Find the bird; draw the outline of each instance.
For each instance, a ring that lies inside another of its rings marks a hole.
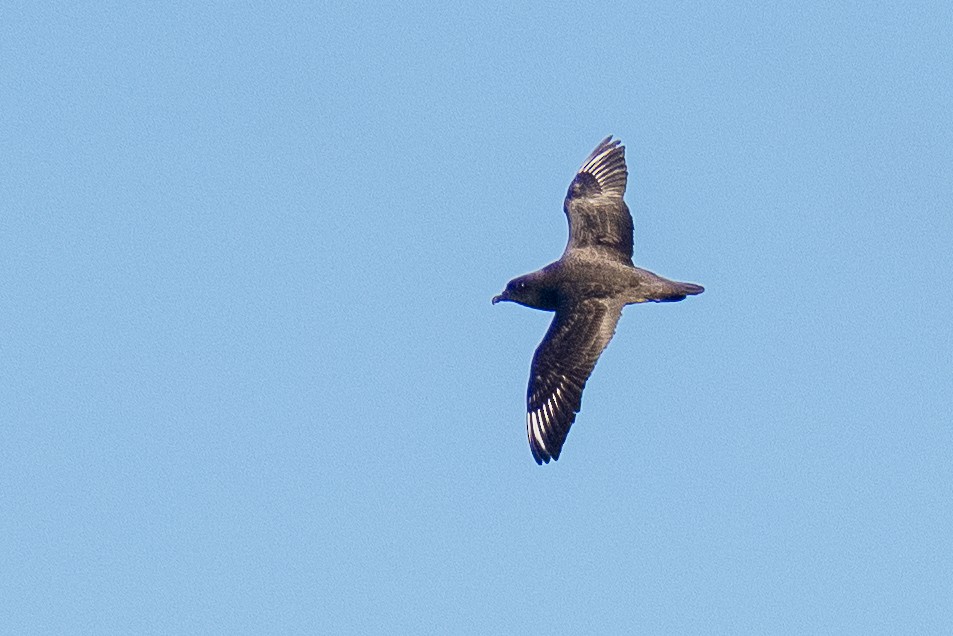
[[[628,176],[624,146],[610,135],[592,151],[575,175],[567,191],[563,207],[569,226],[568,242],[560,258],[539,270],[514,278],[492,302],[510,301],[532,308],[555,313],[548,330],[533,355],[527,392],[526,432],[533,457],[539,465],[559,458],[571,426],[580,410],[583,390],[601,354],[613,337],[624,306],[647,302],[676,302],[705,291],[701,285],[670,280],[633,264],[633,221],[624,199]]]

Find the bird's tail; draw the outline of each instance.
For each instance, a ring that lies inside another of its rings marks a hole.
[[[689,295],[696,295],[700,294],[704,291],[704,287],[696,284],[665,280],[665,284],[661,285],[651,299],[653,302],[675,302],[683,300]]]

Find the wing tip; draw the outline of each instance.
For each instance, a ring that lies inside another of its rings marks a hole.
[[[526,418],[527,424],[527,435],[531,451],[534,459],[538,465],[558,460],[570,428],[575,418],[576,413],[571,411],[567,422],[550,421],[545,411],[537,410],[528,410]]]
[[[530,448],[534,459],[538,465],[548,464],[551,461],[558,461],[560,452],[561,449],[551,453],[547,451],[544,447],[540,447],[532,438],[530,441]]]
[[[618,194],[624,194],[627,182],[627,168],[625,160],[625,147],[619,139],[613,140],[613,136],[609,134],[590,154],[577,172],[577,177],[574,182],[579,179],[578,175],[587,174],[593,177],[601,193]]]
[[[605,154],[617,149],[624,152],[625,147],[620,139],[613,139],[613,135],[609,135],[601,141],[587,157],[583,164],[584,167],[601,155]]]

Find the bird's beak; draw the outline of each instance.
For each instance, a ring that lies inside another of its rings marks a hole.
[[[506,294],[501,294],[492,298],[492,304],[496,304],[501,301],[506,300],[505,295]]]

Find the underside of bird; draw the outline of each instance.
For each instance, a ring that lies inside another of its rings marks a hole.
[[[582,165],[571,183],[564,202],[564,211],[569,224],[569,240],[561,259],[540,270],[511,280],[501,294],[493,298],[492,302],[509,301],[555,313],[549,328],[533,357],[527,391],[526,431],[532,454],[538,465],[558,459],[569,431],[580,409],[583,390],[600,355],[611,339],[625,305],[648,302],[675,302],[703,292],[703,286],[669,280],[633,265],[633,227],[631,215],[623,199],[627,181],[624,147],[609,136],[599,144]]]

